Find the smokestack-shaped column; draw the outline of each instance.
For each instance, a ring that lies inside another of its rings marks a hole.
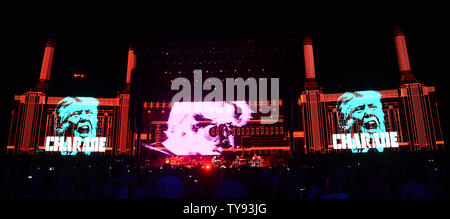
[[[131,78],[131,72],[135,69],[136,65],[136,56],[134,53],[134,51],[131,45],[129,46],[128,55],[127,73],[126,78],[126,83],[124,91],[127,92],[131,91],[130,90]]]
[[[41,69],[40,77],[39,81],[36,86],[36,89],[41,90],[46,90],[48,87],[48,81],[49,81],[52,64],[53,59],[54,55],[54,50],[56,45],[56,41],[52,39],[47,40],[45,49],[44,56]]]
[[[306,79],[305,84],[305,88],[314,89],[318,88],[318,86],[315,78],[315,74],[314,57],[313,52],[312,39],[309,35],[304,38],[303,44],[304,56],[305,65]]]
[[[394,38],[396,50],[398,61],[399,68],[401,75],[401,81],[404,82],[412,82],[416,81],[416,79],[414,75],[411,71],[411,69],[407,49],[404,32],[403,31],[400,27],[396,26],[394,30]]]

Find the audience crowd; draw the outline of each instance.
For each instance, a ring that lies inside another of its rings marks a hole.
[[[445,199],[449,197],[449,176],[446,156],[423,154],[379,154],[360,155],[321,155],[300,157],[290,162],[271,167],[257,168],[242,166],[238,168],[198,168],[175,167],[165,164],[161,167],[149,167],[124,158],[89,157],[85,156],[67,157],[68,156],[32,158],[6,156],[0,170],[0,199],[7,199]]]

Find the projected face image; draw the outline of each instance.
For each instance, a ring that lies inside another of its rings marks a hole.
[[[371,134],[376,133],[385,132],[384,117],[381,100],[381,94],[375,91],[359,91],[357,92],[348,92],[339,97],[337,103],[337,115],[339,119],[339,126],[343,132],[348,133],[356,132],[359,133],[367,133]]]
[[[384,118],[384,114],[382,108],[381,100],[381,96],[378,92],[374,91],[361,91],[357,92],[352,93],[348,92],[342,95],[338,100],[338,111],[339,125],[341,129],[348,131],[356,125],[357,131],[364,133],[370,133],[383,132],[385,131]]]
[[[224,148],[230,148],[234,147],[234,137],[231,133],[232,127],[241,127],[247,123],[251,118],[252,111],[245,101],[235,101],[230,103],[224,102],[175,102],[172,107],[168,122],[168,128],[165,132],[168,139],[162,143],[168,150],[177,155],[191,155],[195,154],[208,155],[220,155]]]
[[[97,114],[97,109],[99,102],[97,99],[89,97],[66,97],[58,103],[56,110],[57,114],[55,120],[59,122],[56,130],[59,135],[67,136],[80,137],[84,138],[87,137],[96,137],[97,121],[98,123]]]

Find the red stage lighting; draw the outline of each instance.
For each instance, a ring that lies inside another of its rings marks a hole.
[[[86,74],[84,73],[74,73],[73,76],[75,78],[85,78],[86,76]]]

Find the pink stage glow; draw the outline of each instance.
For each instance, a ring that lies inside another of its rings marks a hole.
[[[243,127],[251,118],[251,110],[249,105],[244,101],[234,101],[232,102],[175,102],[172,106],[168,122],[168,129],[164,132],[168,138],[162,143],[168,150],[177,155],[193,155],[197,154],[206,155],[220,155],[224,147],[235,147],[234,142],[234,137],[231,133],[231,127]],[[211,134],[210,128],[220,129],[220,133]]]

